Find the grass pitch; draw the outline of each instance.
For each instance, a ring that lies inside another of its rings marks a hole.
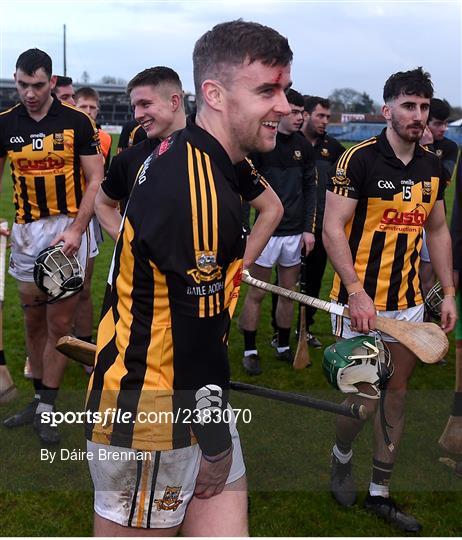
[[[342,509],[332,499],[328,490],[330,452],[334,434],[333,415],[244,395],[233,392],[231,401],[234,408],[248,409],[252,417],[249,423],[238,422],[247,466],[251,499],[250,530],[252,536],[396,536],[400,533],[363,511],[360,505],[368,487],[371,462],[371,431],[368,425],[355,444],[354,469],[361,501],[352,509]],[[0,535],[5,536],[86,536],[92,533],[92,487],[85,460],[58,460],[53,463],[41,460],[41,448],[30,426],[9,431],[0,424]],[[454,384],[454,344],[452,339],[446,367],[418,365],[412,381],[408,403],[407,422],[392,483],[392,490],[401,505],[423,522],[425,536],[461,536],[462,480],[456,478],[451,471],[438,463],[438,457],[443,454],[437,443],[450,413]],[[245,373],[241,365],[243,340],[237,329],[237,318],[233,319],[230,343],[230,359],[233,379],[278,389],[303,393],[341,402],[342,396],[328,387],[321,370],[322,351],[311,351],[313,367],[298,372],[276,360],[270,345],[271,333],[269,318],[270,302],[266,297],[257,340],[263,363],[263,375],[251,378]],[[4,314],[5,351],[12,375],[21,392],[20,400],[0,409],[2,419],[30,399],[31,385],[22,376],[25,354],[22,313],[14,280],[7,275]],[[88,377],[80,366],[72,363],[67,370],[58,401],[59,410],[82,410]],[[113,246],[112,241],[107,237],[96,260],[92,287],[96,328]],[[71,450],[85,448],[82,426],[63,426],[61,448]],[[11,181],[8,170],[4,174],[0,213],[12,222],[13,213]],[[332,343],[329,316],[319,311],[313,330],[325,346]],[[332,279],[332,270],[328,267],[321,296],[327,299]],[[453,184],[447,194],[448,209],[452,209]],[[244,285],[239,304],[238,315],[246,290]]]

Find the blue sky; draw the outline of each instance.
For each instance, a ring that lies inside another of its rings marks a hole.
[[[230,1],[83,1],[0,1],[0,78],[12,77],[16,57],[25,49],[36,46],[45,50],[53,57],[55,73],[63,73],[62,25],[67,24],[67,52],[68,74],[78,81],[86,70],[94,82],[107,74],[127,80],[144,68],[155,65],[167,65],[177,70],[183,81],[185,90],[193,90],[191,53],[196,39],[216,23],[240,17],[272,26],[288,38],[294,53],[292,76],[295,88],[303,93],[327,95],[335,88],[348,87],[367,92],[379,103],[384,82],[391,73],[421,65],[432,74],[437,97],[446,97],[453,105],[462,105],[462,8],[460,0],[440,1],[307,1],[236,0]]]

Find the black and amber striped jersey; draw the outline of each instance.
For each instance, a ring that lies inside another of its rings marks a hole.
[[[436,155],[417,144],[411,161],[406,165],[396,157],[383,130],[381,134],[354,146],[345,152],[337,162],[327,186],[329,191],[358,201],[352,219],[346,224],[345,231],[351,251],[355,270],[367,293],[372,299],[378,310],[398,310],[422,304],[419,279],[420,252],[423,228],[435,202],[443,198],[444,183],[441,179],[441,165]],[[341,303],[347,303],[348,294],[336,272],[331,297]]]
[[[92,155],[100,153],[98,133],[94,124],[88,115],[55,98],[46,116],[38,122],[30,117],[24,105],[20,104],[0,114],[0,158],[8,155],[14,187],[15,223],[28,223],[52,215],[64,214],[72,217],[76,217],[85,188],[85,181],[81,169],[79,155]]]
[[[146,131],[142,127],[136,120],[131,120],[124,125],[120,134],[117,150],[117,153],[120,153],[124,150],[145,140],[147,137]]]
[[[186,127],[163,141],[146,160],[138,175],[128,203],[114,254],[102,315],[98,331],[96,364],[87,395],[87,409],[92,412],[101,412],[113,407],[130,414],[134,423],[87,424],[87,437],[96,442],[143,449],[168,449],[192,445],[194,437],[214,456],[221,437],[211,437],[207,443],[201,443],[201,430],[217,430],[218,426],[171,421],[145,423],[138,421],[140,413],[172,413],[176,417],[179,409],[201,395],[206,385],[229,387],[229,369],[226,349],[230,318],[237,301],[245,239],[243,234],[241,197],[251,200],[263,192],[266,187],[256,173],[238,178],[236,171],[223,147],[189,118]],[[217,397],[224,406],[226,400]]]

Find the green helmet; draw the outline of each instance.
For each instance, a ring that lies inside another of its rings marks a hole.
[[[393,366],[389,351],[381,340],[372,336],[362,335],[353,338],[340,341],[333,344],[325,349],[323,361],[323,371],[329,382],[333,387],[345,393],[355,393],[361,396],[373,399],[380,399],[380,390],[393,373]],[[371,394],[360,391],[357,387],[357,383],[369,383],[371,387]]]

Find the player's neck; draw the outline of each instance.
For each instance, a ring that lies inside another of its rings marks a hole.
[[[307,126],[303,131],[303,135],[304,134],[306,139],[314,146],[316,144],[318,137],[318,136],[315,132],[311,131]]]
[[[195,123],[214,137],[222,146],[228,155],[232,163],[235,164],[243,160],[247,156],[242,151],[230,137],[229,133],[222,124],[220,116],[201,111],[198,111],[195,119]]]
[[[412,160],[414,154],[415,148],[415,142],[406,141],[396,133],[396,131],[390,126],[388,126],[386,132],[386,137],[396,156],[399,159],[406,165]]]
[[[50,94],[49,98],[39,110],[31,112],[32,111],[27,110],[28,113],[31,118],[37,122],[38,122],[44,118],[48,113],[53,103],[53,98]]]

